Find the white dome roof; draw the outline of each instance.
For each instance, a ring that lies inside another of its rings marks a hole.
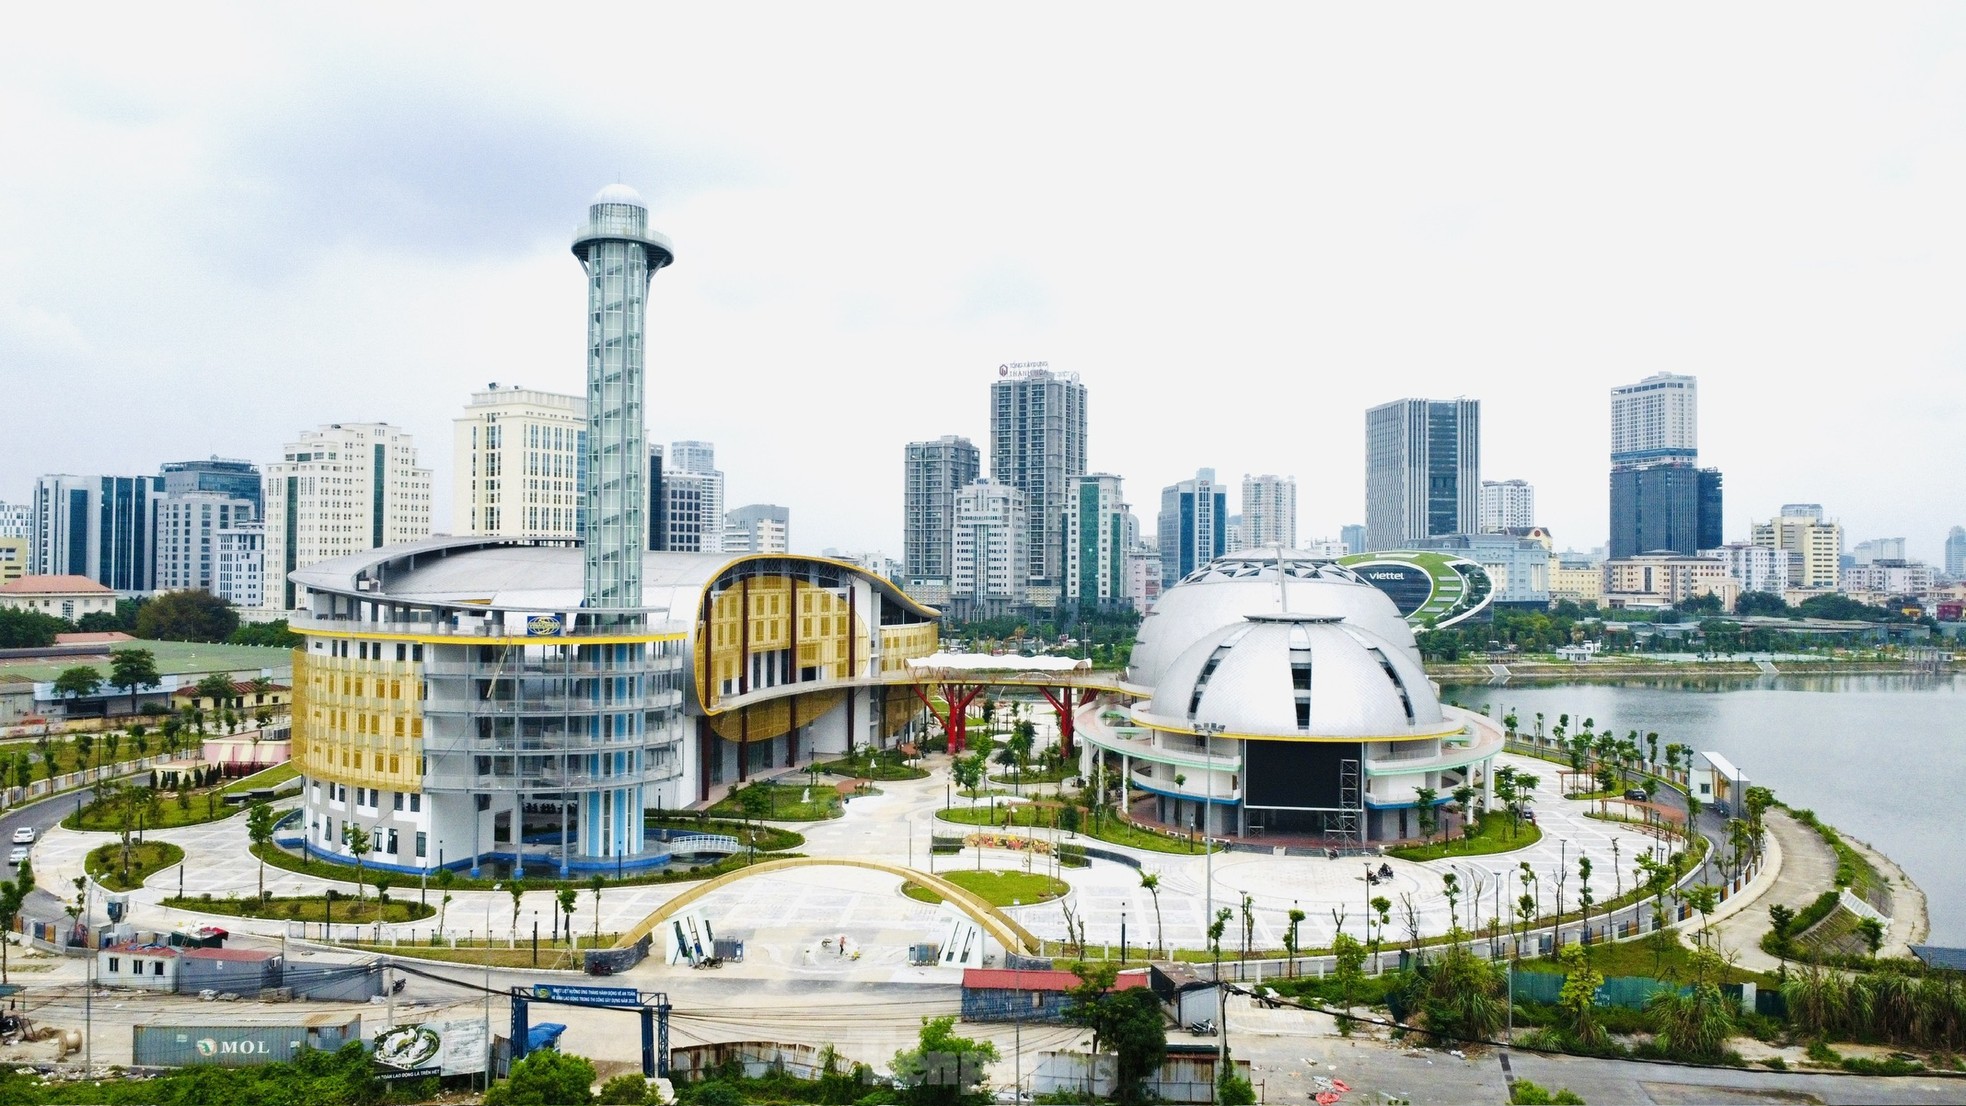
[[[1433,736],[1453,731],[1422,668],[1399,647],[1362,627],[1341,619],[1297,614],[1257,615],[1204,635],[1172,662],[1157,684],[1152,701],[1134,714],[1141,723],[1188,731],[1197,723],[1220,724],[1227,735],[1401,738]]]
[[[1127,673],[1133,683],[1154,687],[1177,656],[1212,630],[1241,623],[1247,616],[1290,612],[1342,618],[1384,639],[1417,665],[1420,661],[1412,632],[1386,594],[1360,579],[1354,572],[1328,559],[1293,552],[1255,551],[1217,559],[1162,593],[1141,623]]]
[[[639,193],[633,187],[620,183],[613,183],[600,190],[591,201],[591,205],[614,204],[628,205],[646,210],[646,205]]]

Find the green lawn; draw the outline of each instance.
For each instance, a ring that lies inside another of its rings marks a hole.
[[[230,817],[242,811],[244,806],[225,806],[217,790],[185,792],[183,804],[174,792],[158,792],[156,807],[143,813],[142,824],[145,829],[160,829],[208,823]],[[112,801],[86,804],[78,814],[71,814],[61,822],[63,828],[93,831],[120,832],[124,827],[123,803]],[[130,825],[133,829],[137,823],[132,813]]]
[[[1070,890],[1064,881],[1042,875],[1011,871],[985,870],[958,870],[939,874],[943,878],[977,895],[995,906],[1027,905],[1059,898]],[[943,901],[941,896],[932,890],[912,883],[903,885],[904,894],[924,902],[939,903]]]
[[[1109,843],[1150,851],[1199,855],[1202,851],[1200,845],[1188,839],[1157,833],[1123,821],[1109,813],[1103,817],[1098,831],[1094,833],[1091,818],[1083,816],[1079,831],[1082,835]],[[937,812],[938,819],[958,824],[978,826],[1006,826],[1025,828],[1053,828],[1054,822],[1060,816],[1058,807],[1042,807],[1028,802],[998,805],[993,822],[991,809],[987,804],[971,808],[957,807]]]
[[[323,896],[277,897],[268,898],[262,907],[252,899],[173,897],[165,899],[163,905],[175,908],[235,916],[318,922],[329,921],[328,903]],[[404,898],[399,891],[379,912],[377,897],[371,893],[361,900],[338,894],[332,906],[332,921],[353,924],[379,921],[396,923],[419,920],[433,916],[437,907],[421,904],[413,898]]]
[[[1385,849],[1386,855],[1410,861],[1428,861],[1447,858],[1503,853],[1527,847],[1539,841],[1542,835],[1540,828],[1527,820],[1510,836],[1510,819],[1500,814],[1480,817],[1476,837],[1468,838],[1459,835],[1427,845]]]
[[[898,753],[886,753],[872,758],[864,756],[821,763],[814,766],[820,772],[848,778],[864,778],[880,781],[895,781],[921,779],[929,777],[928,770],[901,761]]]
[[[769,821],[818,821],[841,816],[841,804],[834,788],[825,782],[814,788],[809,783],[751,783],[709,807],[707,812],[714,817],[741,819],[747,817],[740,796],[743,791],[760,790],[769,798],[769,804],[759,815]],[[811,801],[804,800],[809,790]]]
[[[104,887],[113,891],[129,891],[141,886],[149,876],[181,862],[184,857],[183,850],[174,844],[152,841],[139,844],[133,841],[130,847],[127,871],[124,866],[122,848],[118,841],[95,848],[86,856],[85,869]]]
[[[1692,950],[1675,934],[1661,951],[1655,947],[1650,935],[1626,941],[1597,943],[1589,947],[1592,966],[1606,977],[1634,976],[1667,979],[1681,979],[1690,975]],[[1726,982],[1754,981],[1765,987],[1779,986],[1779,980],[1772,974],[1747,971],[1731,966],[1727,969]],[[1521,971],[1561,972],[1559,961],[1538,957],[1520,960]]]

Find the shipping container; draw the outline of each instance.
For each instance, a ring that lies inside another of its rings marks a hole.
[[[230,1026],[138,1025],[133,1027],[133,1063],[140,1067],[181,1067],[203,1065],[235,1067],[253,1066],[290,1060],[302,1049],[333,1051],[349,1041],[362,1040],[362,1017],[335,1014],[314,1016],[289,1025],[236,1025]]]

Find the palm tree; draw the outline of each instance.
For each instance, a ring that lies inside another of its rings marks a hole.
[[[1156,947],[1158,955],[1165,957],[1165,947],[1162,932],[1162,917],[1158,894],[1160,879],[1158,873],[1150,873],[1142,871],[1140,878],[1140,885],[1151,893],[1154,906],[1156,921]]]

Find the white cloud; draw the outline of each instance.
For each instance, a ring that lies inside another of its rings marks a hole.
[[[565,241],[590,193],[618,175],[641,188],[679,257],[656,281],[651,438],[716,440],[733,501],[787,503],[800,544],[899,549],[901,445],[948,432],[986,440],[985,388],[997,362],[1038,358],[1083,375],[1091,390],[1093,467],[1120,472],[1149,523],[1161,486],[1200,468],[1299,475],[1303,532],[1320,536],[1362,516],[1362,409],[1402,394],[1482,398],[1485,476],[1531,479],[1560,543],[1595,544],[1605,533],[1606,389],[1664,368],[1701,377],[1703,456],[1726,471],[1729,534],[1788,500],[1822,500],[1858,537],[1904,533],[1926,557],[1966,510],[1960,471],[1966,170],[1966,18],[1952,7],[1485,8],[745,6],[492,18],[482,7],[367,5],[314,11],[133,9],[109,20],[46,10],[0,48],[0,144],[23,153],[0,179],[0,375],[10,401],[0,498],[16,498],[45,470],[147,471],[163,460],[216,452],[265,458],[315,422],[382,417],[414,429],[446,496],[450,418],[488,379],[577,389],[581,285]],[[97,393],[129,398],[80,435],[61,417]]]

